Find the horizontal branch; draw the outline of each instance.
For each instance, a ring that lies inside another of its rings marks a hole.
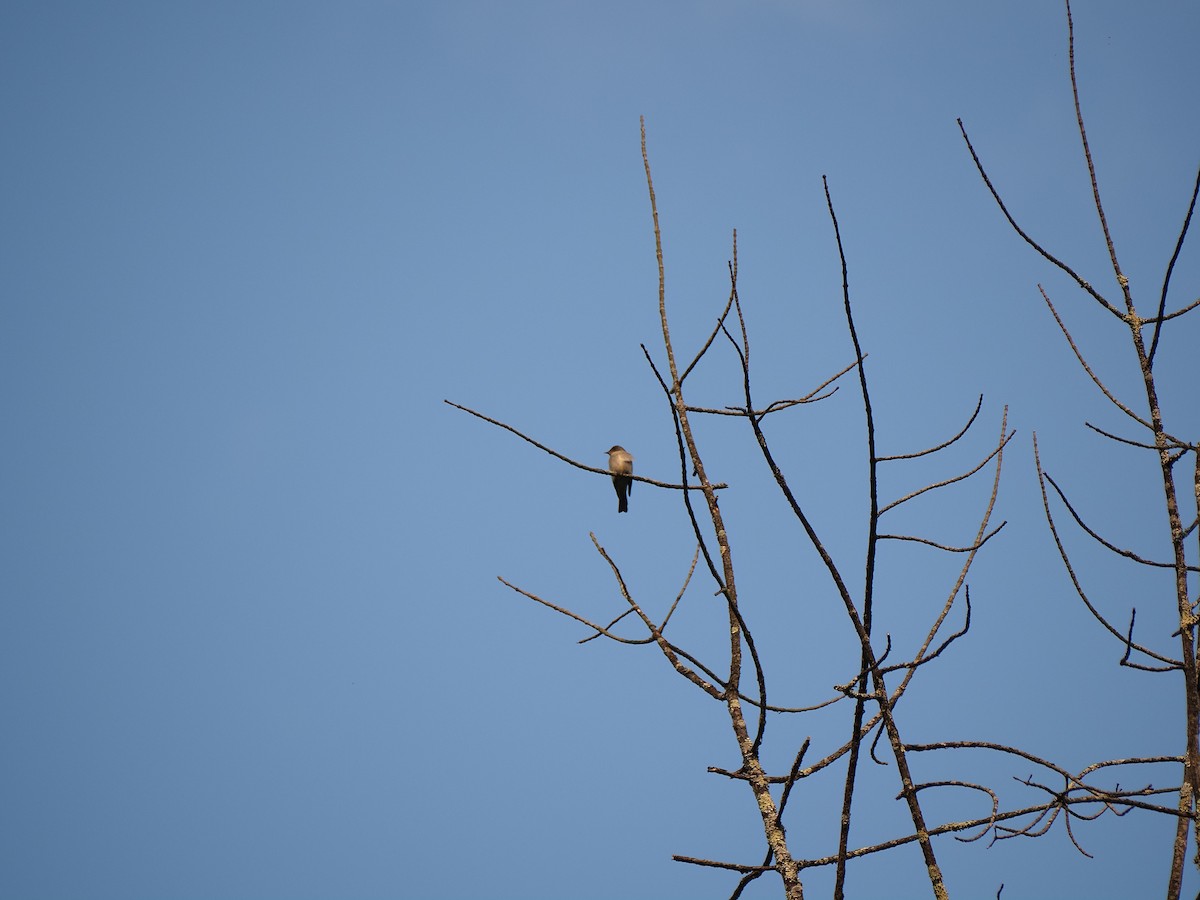
[[[975,544],[962,547],[957,547],[938,543],[931,540],[915,536],[905,535],[882,534],[878,535],[878,540],[894,540],[915,542],[931,546],[944,551],[955,553],[963,553],[978,550],[1008,523],[1004,521]]]
[[[1177,318],[1190,312],[1200,306],[1200,296],[1186,305],[1172,312],[1151,318],[1138,320],[1143,324],[1152,324],[1164,322]]]
[[[468,413],[512,433],[543,451],[579,469],[607,476],[612,475],[607,468],[594,467],[570,458],[537,441],[511,426],[464,406],[445,399],[444,403]],[[664,482],[634,474],[629,476],[634,480],[662,488],[676,490],[704,490],[703,485],[684,485]],[[721,482],[709,485],[714,489],[726,489],[729,485]]]
[[[705,867],[709,867],[735,871],[745,874],[752,873],[762,873],[775,871],[775,866],[768,865],[740,864],[674,854],[671,858],[675,861]]]
[[[1075,774],[1056,764],[1020,748],[989,741],[956,740],[919,744],[906,744],[906,749],[911,752],[922,752],[969,749],[989,750],[1019,757],[1056,773],[1061,776],[1069,783],[1086,790],[1099,791],[1104,795],[1121,794],[1120,790],[1110,791],[1084,784],[1083,778],[1087,775],[1105,768],[1120,766],[1169,764],[1182,764],[1186,759],[1182,756],[1129,757],[1092,763]],[[1153,789],[1143,789],[1133,793],[1140,794],[1158,792]]]
[[[748,411],[742,407],[728,406],[719,408],[692,406],[686,406],[687,411],[700,414],[742,417],[749,415],[759,418],[771,413],[781,411],[795,406],[819,401],[830,398],[837,392],[838,388],[834,388],[827,393],[812,397],[774,401],[762,410],[754,410]]]
[[[704,414],[734,416],[744,416],[751,415],[758,420],[768,414],[784,410],[795,406],[819,401],[831,396],[839,389],[835,387],[826,393],[820,393],[835,381],[857,367],[860,362],[853,362],[827,379],[807,394],[798,398],[774,401],[762,410],[748,410],[744,407],[729,406],[722,408],[711,408],[687,406],[687,411]],[[864,361],[869,354],[863,354]]]
[[[1116,442],[1122,443],[1142,449],[1147,449],[1158,453],[1158,448],[1154,445],[1141,442],[1115,435],[1085,421],[1083,425],[1099,434]]]
[[[973,829],[1026,816],[1043,814],[1056,807],[1071,806],[1103,802],[1091,797],[1060,797],[1044,803],[968,820],[948,823],[928,829],[929,837]],[[845,858],[854,859],[900,847],[918,841],[918,834],[909,834],[876,844],[848,850]],[[838,854],[825,857],[795,860],[799,867],[803,869],[835,865],[839,858]],[[687,857],[672,857],[680,861],[713,865],[717,867],[741,869],[748,872],[762,868],[751,865],[742,866],[734,863],[719,863]],[[1176,810],[1149,804],[1142,804],[1132,800],[1120,800],[1120,804],[1167,814],[1178,814]]]

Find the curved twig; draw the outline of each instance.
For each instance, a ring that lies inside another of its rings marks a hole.
[[[968,471],[957,476],[921,488],[882,507],[879,511],[880,516],[892,509],[927,492],[965,480],[980,470],[994,457],[1001,452],[1003,448],[1012,438],[1016,432],[1014,431],[1007,434],[996,448],[977,465]]]
[[[1154,426],[1140,416],[1114,396],[1097,376],[1084,358],[1043,287],[1039,283],[1038,288],[1060,329],[1066,338],[1078,361],[1092,380],[1101,391],[1114,405],[1128,416],[1149,430],[1154,432]]]
[[[1126,636],[1116,629],[1093,605],[1081,585],[1058,533],[1049,505],[1045,484],[1045,474],[1040,461],[1036,432],[1033,436],[1034,459],[1042,496],[1044,512],[1055,543],[1067,572],[1078,595],[1094,618],[1112,635],[1125,644]],[[1141,645],[1134,645],[1138,651],[1158,661],[1178,668],[1182,664]]]
[[[1066,497],[1063,491],[1049,474],[1045,472],[1045,478],[1054,489],[1063,504],[1079,526],[1090,536],[1107,549],[1120,556],[1146,566],[1173,569],[1176,563],[1160,562],[1147,559],[1131,551],[1118,547],[1105,539],[1088,526],[1082,519]],[[1200,566],[1186,565],[1187,570],[1193,572],[1200,572]]]
[[[906,535],[880,534],[879,540],[893,540],[915,542],[930,546],[950,553],[963,553],[978,550],[1007,524],[1006,520],[974,544],[963,547],[959,547],[942,544],[928,539],[916,536]]]
[[[1021,228],[1011,214],[987,174],[967,134],[961,118],[956,120],[968,149],[979,173],[990,193],[1010,225],[1019,236],[1040,255],[1071,277],[1085,291],[1115,316],[1124,320],[1125,314],[1099,294],[1094,288],[1067,264],[1051,254]]]
[[[879,462],[888,461],[914,459],[935,453],[952,445],[966,434],[980,413],[984,397],[982,393],[974,410],[969,419],[962,429],[947,441],[927,449],[911,453],[877,457]]]
[[[1147,672],[1158,673],[1177,671],[1179,667],[1173,666],[1151,666],[1144,664],[1132,662],[1130,658],[1134,645],[1133,638],[1136,616],[1136,608],[1131,608],[1131,613],[1129,626],[1125,641],[1125,652],[1119,661],[1119,665]]]

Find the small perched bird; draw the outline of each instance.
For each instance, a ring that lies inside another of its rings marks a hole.
[[[631,492],[633,480],[630,476],[633,471],[633,457],[625,449],[618,445],[614,445],[607,451],[609,456],[609,470],[612,474],[613,485],[619,499],[618,512],[623,513],[628,511],[628,496]]]

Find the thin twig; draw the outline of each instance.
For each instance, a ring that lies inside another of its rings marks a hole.
[[[1098,377],[1086,361],[1042,285],[1038,284],[1038,288],[1060,329],[1067,340],[1078,361],[1095,384],[1108,399],[1124,413],[1149,430],[1154,431],[1154,426],[1136,413],[1113,395]]]
[[[974,411],[962,429],[947,441],[927,449],[911,453],[885,456],[878,457],[878,461],[908,460],[935,453],[952,445],[966,434],[979,415],[984,397],[981,393]]]
[[[1175,666],[1151,666],[1131,661],[1130,657],[1134,646],[1133,636],[1136,618],[1136,608],[1131,608],[1130,622],[1126,638],[1126,650],[1120,660],[1119,665],[1144,671],[1158,673],[1177,671],[1179,667]]]
[[[1158,452],[1159,448],[1154,445],[1141,442],[1115,435],[1085,421],[1084,426],[1090,429],[1105,437],[1117,442],[1122,443],[1142,449],[1147,449],[1153,451]]]
[[[1044,512],[1060,557],[1078,595],[1094,618],[1111,634],[1124,644],[1127,637],[1118,630],[1095,608],[1082,587],[1059,535],[1050,508],[1045,483],[1044,471],[1041,465],[1036,433],[1033,433],[1034,460],[1042,496]],[[1168,665],[1179,666],[1179,662],[1157,653],[1141,645],[1134,645],[1139,652]]]
[[[1164,315],[1172,273],[1189,229],[1190,223],[1200,191],[1200,167],[1198,167],[1193,189],[1184,220],[1171,257],[1164,275],[1157,315],[1151,343],[1147,356],[1147,365],[1152,368],[1160,337],[1161,325],[1165,319]],[[1200,305],[1200,297],[1192,306]]]
[[[1133,304],[1129,289],[1129,283],[1118,262],[1114,244],[1101,201],[1094,163],[1088,142],[1080,102],[1076,74],[1073,23],[1069,0],[1066,1],[1066,11],[1068,30],[1069,58],[1069,70],[1077,124],[1091,183],[1094,205],[1098,215],[1114,274],[1122,292],[1128,314],[1133,314]],[[1111,306],[1105,302],[1105,306],[1111,310]]]
[[[927,485],[900,498],[882,507],[879,511],[879,516],[898,506],[927,492],[965,480],[980,470],[994,457],[1001,452],[1003,448],[1012,438],[1016,432],[1014,431],[1007,434],[999,445],[993,450],[977,465],[968,471],[957,476],[935,483]]]
[[[963,547],[959,547],[943,544],[921,537],[908,535],[879,534],[879,540],[894,540],[920,543],[934,548],[953,553],[964,553],[978,550],[1007,524],[1006,520],[974,544]]]

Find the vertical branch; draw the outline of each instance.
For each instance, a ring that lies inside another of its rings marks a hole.
[[[870,516],[863,617],[857,628],[861,642],[864,670],[860,682],[860,698],[866,685],[866,675],[869,668],[884,724],[902,783],[902,793],[907,803],[935,897],[940,899],[948,896],[941,871],[935,855],[911,774],[906,753],[894,718],[886,685],[873,651],[870,638],[871,594],[873,586],[875,552],[878,538],[877,459],[874,438],[874,425],[861,348],[854,325],[848,285],[848,270],[841,235],[827,182],[823,177],[823,184],[837,244],[843,279],[843,298],[847,321],[858,359],[858,369],[868,432],[870,467]],[[853,791],[852,784],[848,782],[845,790],[841,841],[847,840],[850,808]],[[857,701],[855,717],[856,730],[852,748],[852,758],[856,759],[860,743],[859,730],[862,717],[862,703]],[[846,848],[844,843],[839,846],[838,896],[843,886]]]
[[[1165,314],[1169,286],[1172,274],[1187,234],[1200,190],[1200,168],[1198,168],[1188,208],[1174,249],[1164,276],[1160,297],[1160,301],[1154,325],[1152,341],[1147,357],[1148,363],[1152,368],[1163,324],[1162,318]]]
[[[753,405],[751,397],[749,362],[750,356],[750,344],[746,325],[737,290],[738,259],[737,252],[737,232],[734,228],[732,239],[732,258],[728,263],[731,286],[729,304],[736,308],[742,340],[742,347],[739,351],[743,373],[743,388],[746,400],[746,408],[752,416]],[[736,614],[750,653],[758,684],[760,699],[756,732],[752,744],[752,753],[757,757],[765,734],[766,716],[766,698],[765,675],[750,631],[736,606],[729,607]]]
[[[1101,203],[1092,155],[1087,140],[1077,86],[1072,19],[1069,0],[1065,0],[1068,25],[1070,76],[1077,122],[1093,190],[1094,203],[1099,216],[1113,271],[1124,295],[1131,338],[1140,369],[1162,476],[1165,506],[1173,549],[1176,599],[1179,618],[1185,694],[1184,714],[1185,740],[1184,767],[1179,805],[1182,815],[1178,818],[1167,895],[1175,899],[1180,896],[1190,827],[1195,825],[1200,798],[1200,701],[1196,663],[1196,619],[1190,607],[1183,531],[1171,458],[1150,357],[1145,348],[1141,330],[1142,322],[1135,312],[1128,281],[1121,270]],[[1154,341],[1160,332],[1156,326]]]
[[[848,287],[848,268],[827,180],[823,177],[822,181],[837,243],[841,268],[845,317],[855,353],[867,431],[869,502],[868,531],[862,615],[864,632],[869,642],[872,631],[874,570],[878,541],[878,525],[879,513],[877,475],[878,465],[873,414],[865,371],[865,361],[853,318]],[[843,900],[853,798],[861,747],[868,674],[871,654],[869,644],[863,647],[860,662],[860,674],[857,685],[849,756],[844,785],[834,892],[835,900]]]
[[[701,485],[717,541],[722,569],[722,589],[728,609],[730,636],[730,674],[726,684],[725,702],[742,758],[742,770],[755,796],[762,820],[766,839],[775,859],[775,866],[783,881],[788,900],[803,900],[803,890],[797,863],[790,854],[775,802],[770,793],[770,782],[758,758],[758,740],[750,736],[739,694],[742,665],[743,624],[737,606],[736,581],[729,540],[714,488],[706,473],[691,427],[671,338],[665,304],[665,276],[659,220],[646,144],[644,116],[641,120],[641,150],[650,198],[659,273],[659,313],[668,362],[676,417],[687,447],[693,470]]]
[[[908,762],[907,753],[894,718],[886,683],[861,615],[836,563],[821,540],[809,518],[801,506],[773,455],[761,426],[761,416],[755,415],[748,399],[746,418],[753,430],[764,459],[791,509],[804,530],[811,545],[820,557],[830,576],[860,643],[863,658],[872,683],[871,698],[879,704],[880,717],[896,762],[902,785],[900,795],[908,806],[916,837],[925,861],[928,875],[936,900],[943,900],[948,897],[941,871],[936,859]],[[832,216],[844,273],[847,266],[835,216]],[[848,284],[844,274],[844,301],[849,306]],[[829,200],[831,216],[834,211]]]
[[[1123,274],[1117,259],[1114,245],[1101,201],[1093,159],[1088,142],[1080,105],[1075,66],[1073,24],[1069,0],[1065,0],[1068,29],[1069,54],[1069,70],[1077,124],[1082,143],[1092,189],[1094,204],[1097,211],[1112,267],[1123,294],[1127,312],[1133,313],[1133,305],[1128,285],[1128,280]]]

